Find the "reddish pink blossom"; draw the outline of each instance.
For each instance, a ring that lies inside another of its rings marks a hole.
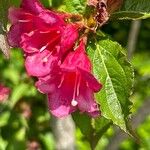
[[[10,92],[10,89],[0,84],[0,102],[2,102],[6,100],[7,100],[8,97]]]
[[[60,50],[62,54],[64,54],[73,47],[74,44],[78,37],[78,25],[74,24],[66,24],[68,25],[61,27],[62,26],[58,26],[52,27],[44,31],[37,29],[39,30],[35,30],[29,33],[26,33],[22,35],[20,44],[23,49],[25,53],[30,53],[41,52],[45,50],[46,49],[50,51],[53,51],[57,48],[55,47],[60,47]]]
[[[22,0],[21,7],[22,9],[26,10],[26,11],[34,14],[38,14],[44,10],[43,6],[40,4],[39,0]]]
[[[47,31],[43,32],[44,31],[39,31],[37,30],[29,33],[24,34],[22,37],[21,45],[24,51],[27,55],[27,57],[25,63],[26,68],[29,75],[38,77],[47,75],[53,68],[52,66],[58,62],[62,60],[64,55],[72,48],[74,44],[76,39],[78,38],[78,34],[77,30],[78,28],[76,25],[70,24],[65,26],[67,27],[63,30],[58,27],[56,28],[51,28]]]
[[[65,21],[68,14],[60,14],[57,12],[51,11],[46,9],[40,4],[38,0],[22,0],[20,8],[9,8],[9,18],[12,24],[12,25],[8,34],[8,40],[11,46],[16,47],[22,48],[25,54],[25,65],[27,72],[30,76],[35,76],[39,79],[36,83],[36,87],[40,90],[39,91],[48,95],[48,103],[50,110],[52,114],[58,117],[62,117],[67,115],[73,112],[78,109],[82,112],[86,112],[90,115],[94,117],[98,116],[100,112],[97,104],[94,97],[94,93],[99,91],[102,85],[99,83],[91,73],[91,63],[85,52],[85,45],[83,41],[81,41],[79,46],[74,51],[74,46],[78,39],[80,26],[75,23],[70,23]]]
[[[59,16],[59,14],[55,12],[46,9],[36,0],[23,0],[20,8],[16,9],[17,8],[10,8],[9,11],[9,17],[13,25],[10,29],[8,36],[8,39],[11,46],[17,46],[21,47],[24,51],[27,57],[25,62],[25,66],[29,75],[38,77],[47,75],[52,69],[53,64],[56,64],[56,60],[58,62],[64,59],[63,56],[67,54],[67,53],[74,45],[78,37],[78,32],[79,26],[76,24],[67,23],[64,21],[62,16]]]
[[[98,92],[101,88],[102,85],[98,82],[90,72],[91,72],[91,64],[88,57],[86,56],[85,51],[85,46],[83,42],[81,42],[79,46],[75,51],[76,52],[71,52],[66,58],[60,68],[60,69],[57,68],[54,73],[56,75],[52,75],[48,77],[41,79],[36,83],[36,85],[41,92],[49,94],[48,95],[48,101],[50,110],[52,114],[58,117],[63,117],[71,113],[77,109],[78,107],[81,112],[86,112],[90,115],[94,117],[98,116],[99,114],[99,109],[97,104],[94,98],[94,92]]]
[[[78,32],[79,26],[76,24],[68,24],[65,28],[62,34],[61,38],[61,42],[60,46],[61,44],[61,49],[62,53],[65,53],[69,50],[73,48],[71,47],[73,47],[75,43],[78,38]]]
[[[21,46],[23,49],[25,53],[31,54],[37,52],[41,52],[47,49],[47,50],[52,51],[53,51],[58,43],[61,39],[60,30],[56,28],[57,29],[51,29],[47,31],[44,32],[42,31],[37,30],[29,33],[27,34],[26,32],[23,36],[22,34]]]
[[[38,29],[43,31],[47,30],[46,31],[51,27],[55,27],[59,26],[64,27],[62,26],[66,25],[64,20],[60,17],[56,13],[49,10],[43,8],[43,6],[37,1],[39,0],[22,0],[22,3],[20,8],[15,8],[11,7],[9,10],[9,14],[8,17],[10,20],[12,24],[12,25],[8,34],[8,38],[9,44],[13,47],[20,47],[21,36],[25,33],[29,33],[30,32]]]
[[[25,61],[25,66],[28,74],[31,76],[41,77],[47,75],[51,72],[51,70],[55,68],[55,67],[58,63],[59,62],[58,55],[57,53],[57,55],[53,55],[47,50],[45,50],[45,51],[37,53],[36,53],[33,55],[28,55]]]

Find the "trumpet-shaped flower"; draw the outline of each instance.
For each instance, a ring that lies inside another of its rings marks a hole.
[[[95,78],[91,73],[91,64],[88,58],[85,53],[85,46],[83,42],[82,40],[78,48],[73,52],[72,52],[67,56],[62,65],[53,72],[56,75],[52,75],[39,80],[36,84],[36,85],[41,92],[48,94],[48,100],[49,108],[53,115],[57,116],[58,117],[63,117],[69,114],[74,111],[78,108],[81,112],[86,112],[90,115],[94,117],[98,116],[99,114],[99,110],[98,105],[95,100],[94,97],[94,92],[98,92],[101,88],[102,86]]]

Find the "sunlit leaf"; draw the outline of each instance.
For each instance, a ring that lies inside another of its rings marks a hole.
[[[93,71],[95,75],[100,82],[102,82],[103,86],[102,90],[96,95],[97,99],[101,106],[102,115],[106,118],[112,120],[114,124],[118,125],[119,127],[125,131],[127,131],[126,120],[128,116],[130,113],[130,107],[131,103],[129,100],[129,96],[131,91],[133,78],[133,71],[131,66],[127,60],[125,54],[123,53],[123,49],[119,44],[108,39],[104,40],[96,41],[96,46],[91,44],[88,48],[88,52],[90,57],[93,64]]]
[[[74,1],[69,0],[65,0],[66,9],[68,12],[75,13],[83,13],[85,11],[86,5],[86,0],[72,0]]]

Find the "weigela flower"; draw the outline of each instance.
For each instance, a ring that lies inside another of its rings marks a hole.
[[[7,100],[8,97],[10,92],[10,89],[0,84],[0,102],[2,102],[6,100]]]
[[[12,25],[8,34],[8,40],[11,46],[15,47],[19,47],[23,49],[25,56],[25,65],[27,72],[30,76],[34,76],[38,78],[36,85],[40,92],[48,95],[48,102],[49,108],[53,115],[60,117],[64,117],[78,109],[82,112],[86,112],[90,115],[94,117],[98,116],[100,113],[98,105],[94,98],[94,93],[99,91],[102,86],[95,78],[91,73],[91,63],[85,52],[85,43],[83,39],[80,42],[79,46],[76,48],[74,48],[76,43],[78,42],[79,35],[79,31],[81,27],[79,24],[66,21],[67,14],[60,14],[60,13],[45,9],[39,2],[38,0],[22,0],[21,8],[15,8],[11,7],[9,10],[9,18],[12,24]]]
[[[23,0],[21,6],[22,7],[18,9],[14,8],[10,8],[9,11],[9,17],[13,25],[12,26],[8,34],[8,39],[11,46],[17,46],[21,47],[24,51],[26,55],[27,58],[25,62],[26,69],[29,75],[38,77],[41,76],[47,75],[51,71],[53,64],[60,61],[67,52],[69,50],[73,47],[74,44],[78,37],[78,30],[79,26],[76,24],[69,24],[64,21],[58,14],[49,10],[43,8],[39,2],[35,0]]]
[[[94,98],[94,92],[98,92],[101,88],[102,86],[94,77],[91,73],[91,64],[89,59],[85,53],[85,46],[83,42],[82,40],[79,46],[74,52],[70,52],[61,65],[60,68],[57,68],[57,72],[55,69],[54,75],[52,75],[46,78],[40,79],[36,84],[36,85],[41,92],[48,94],[48,100],[49,108],[53,115],[57,116],[58,117],[63,117],[69,114],[74,111],[75,111],[78,107],[81,112],[86,112],[90,115],[94,117],[98,116],[99,114],[99,109]]]
[[[9,44],[13,47],[21,47],[20,44],[22,35],[24,35],[24,33],[28,33],[32,32],[32,34],[34,37],[37,33],[37,32],[41,32],[41,36],[43,35],[45,38],[41,40],[43,40],[47,37],[44,36],[50,34],[52,35],[48,38],[51,39],[52,39],[54,35],[53,34],[57,33],[57,36],[63,36],[62,40],[63,42],[65,38],[67,38],[66,40],[67,44],[69,42],[72,47],[72,43],[74,43],[78,36],[78,31],[77,33],[78,26],[76,25],[66,23],[59,14],[49,10],[43,8],[40,3],[36,0],[23,0],[20,8],[15,8],[11,7],[9,10],[9,16],[8,16],[12,24],[12,25],[8,34],[8,36]],[[72,37],[70,41],[70,35],[74,36]],[[34,32],[36,32],[35,35],[34,34]],[[31,36],[31,34],[28,35]]]
[[[44,31],[36,31],[28,33],[29,34],[25,33],[22,37],[21,46],[24,50],[24,51],[27,55],[27,60],[26,58],[25,64],[28,74],[34,76],[43,76],[48,74],[52,68],[53,64],[62,60],[64,55],[71,49],[75,42],[75,41],[78,37],[77,26],[72,24],[68,24],[70,25],[66,25],[64,29],[59,29],[59,26],[54,28],[50,28],[49,30],[42,32]]]

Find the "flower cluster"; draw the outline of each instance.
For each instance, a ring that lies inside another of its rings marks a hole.
[[[35,85],[39,91],[43,93],[48,95],[48,102],[49,108],[52,114],[58,117],[64,117],[78,109],[82,112],[86,112],[90,115],[94,117],[99,116],[99,109],[97,104],[94,98],[94,92],[98,92],[101,88],[102,85],[99,83],[91,73],[91,63],[86,53],[85,49],[86,43],[83,37],[79,39],[80,24],[79,24],[66,21],[67,14],[63,14],[46,9],[36,0],[22,0],[20,8],[15,8],[11,7],[9,10],[9,18],[12,24],[12,25],[8,34],[8,38],[9,44],[13,47],[19,47],[23,49],[25,56],[25,67],[29,75],[38,78],[38,80]]]

